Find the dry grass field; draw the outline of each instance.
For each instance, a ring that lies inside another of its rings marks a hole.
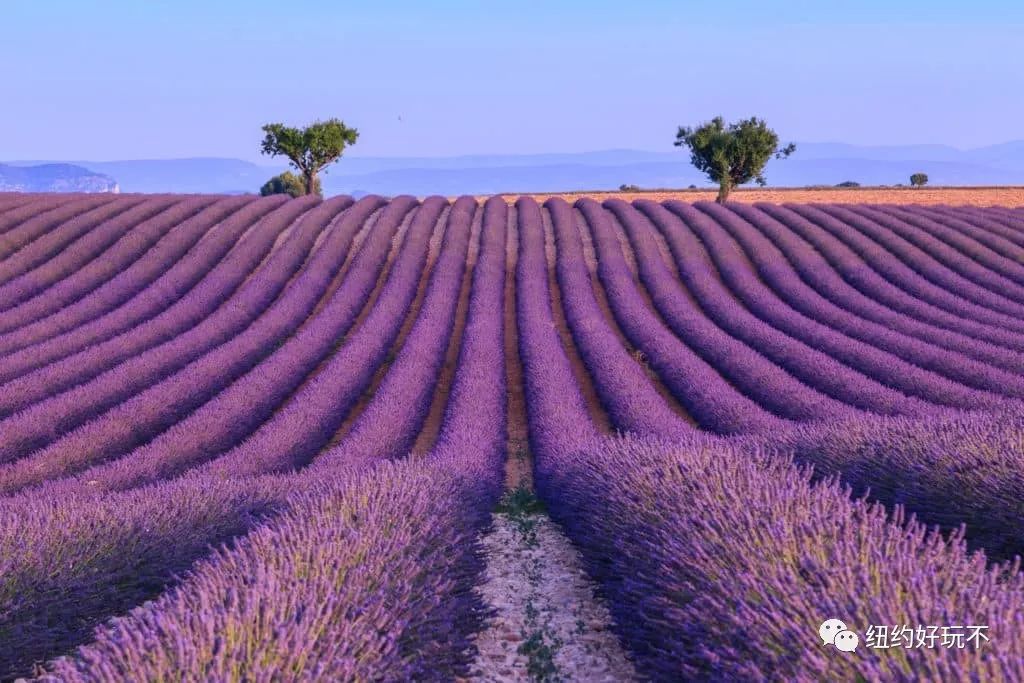
[[[1003,187],[941,187],[916,189],[912,188],[880,187],[848,188],[777,188],[765,189],[755,188],[735,190],[730,196],[730,201],[744,202],[801,203],[915,204],[932,205],[1024,207],[1024,187]],[[634,192],[607,191],[558,193],[540,193],[529,195],[541,202],[552,196],[559,196],[571,202],[582,197],[588,197],[598,200],[615,197],[630,201],[642,198],[660,202],[672,199],[688,201],[715,200],[716,192],[712,190],[684,190],[673,191],[658,190]],[[511,193],[507,197],[511,203],[520,195]]]

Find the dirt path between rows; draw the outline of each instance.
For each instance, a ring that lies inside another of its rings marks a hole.
[[[478,539],[486,564],[485,579],[475,590],[493,614],[475,640],[476,653],[468,680],[494,682],[533,681],[635,681],[636,673],[611,627],[611,617],[582,566],[580,556],[560,528],[544,512],[532,489],[533,456],[529,444],[522,366],[519,358],[514,275],[517,261],[518,227],[514,208],[510,207],[506,256],[505,321],[505,359],[508,378],[508,425],[506,475],[506,496],[493,516],[493,526]]]
[[[601,402],[593,379],[577,348],[563,308],[561,287],[557,277],[557,249],[553,225],[548,210],[542,207],[541,211],[545,242],[545,253],[548,264],[548,277],[554,326],[560,337],[584,401],[587,406],[594,424],[601,433],[608,434],[614,433],[615,427]]]
[[[506,458],[506,486],[510,491],[521,487],[533,491],[532,473],[533,461],[528,439],[528,423],[525,403],[523,371],[519,355],[519,343],[516,313],[517,308],[515,275],[518,258],[519,230],[517,213],[514,207],[509,207],[507,220],[506,269],[504,296],[504,350],[507,379],[507,429]]]
[[[472,680],[493,681],[561,681],[612,682],[636,680],[636,674],[617,638],[610,629],[611,619],[607,609],[594,595],[594,587],[581,566],[579,555],[557,525],[540,511],[515,510],[495,515],[494,528],[480,540],[487,560],[486,581],[476,589],[485,602],[498,613],[476,640],[478,655],[472,669]]]
[[[467,321],[473,273],[479,255],[484,207],[477,205],[471,225],[467,258],[462,280],[453,329],[441,371],[437,381],[428,414],[412,449],[413,454],[419,456],[426,455],[435,446],[442,427],[451,389],[455,376]]]
[[[574,210],[574,221],[581,240],[585,263],[588,270],[594,297],[603,314],[605,323],[634,360],[639,365],[654,389],[670,408],[683,420],[694,426],[699,426],[697,422],[665,384],[657,373],[648,363],[643,350],[633,345],[621,328],[610,306],[607,294],[598,274],[598,259],[589,226],[585,218],[579,210]],[[634,285],[651,313],[661,321],[661,317],[642,282],[637,279],[634,272]],[[632,257],[632,251],[627,242],[623,250],[624,254],[628,250]]]
[[[434,225],[428,244],[427,254],[414,297],[407,312],[395,340],[381,364],[376,370],[369,386],[364,390],[344,421],[321,452],[326,452],[341,442],[354,426],[358,418],[365,410],[382,384],[384,379],[401,350],[419,314],[434,267],[439,254],[444,234],[447,229],[447,223],[450,207],[445,206]],[[371,297],[373,305],[364,307],[345,339],[350,338],[355,330],[359,329],[372,311],[391,275],[391,269],[397,260],[412,221],[413,216],[407,216],[393,240],[392,249],[387,260],[387,273],[383,272]]]

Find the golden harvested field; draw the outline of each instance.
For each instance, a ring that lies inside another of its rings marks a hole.
[[[849,189],[829,188],[820,189],[800,188],[740,189],[730,194],[730,201],[783,203],[787,202],[804,203],[926,204],[984,206],[1024,207],[1024,187],[942,187],[917,189],[905,188],[866,187]],[[557,193],[540,193],[529,195],[541,202],[551,196],[559,196],[570,202],[582,197],[589,197],[599,200],[615,197],[630,201],[637,199],[649,199],[659,202],[675,199],[691,202],[714,199],[717,192],[710,190],[679,190],[675,191],[651,191],[629,192],[608,191]],[[509,201],[514,201],[518,194],[508,194]]]

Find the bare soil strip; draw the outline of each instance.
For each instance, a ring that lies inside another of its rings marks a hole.
[[[484,583],[475,589],[483,600],[496,614],[476,639],[477,655],[471,670],[471,680],[492,681],[561,681],[612,682],[636,680],[636,674],[618,639],[610,629],[611,618],[607,609],[595,596],[595,588],[582,567],[578,553],[558,527],[541,511],[513,503],[494,515],[494,528],[480,539],[487,565]]]
[[[695,426],[699,426],[697,422],[661,380],[656,371],[648,365],[646,356],[642,350],[634,346],[622,331],[609,305],[606,292],[597,273],[598,261],[589,226],[581,212],[574,210],[574,223],[580,235],[583,248],[584,257],[589,273],[592,288],[598,304],[610,329],[614,332],[623,346],[640,366],[653,387],[671,409],[678,414],[680,418]],[[647,291],[641,282],[635,281],[636,286],[649,310],[661,320]],[[628,244],[623,247],[624,251],[630,248]]]
[[[420,278],[415,296],[406,315],[395,341],[382,363],[377,369],[370,384],[353,407],[340,427],[320,452],[325,452],[335,446],[348,434],[358,417],[372,400],[401,349],[418,316],[440,249],[443,236],[446,230],[450,207],[446,206],[442,211],[433,229],[429,243],[427,257]],[[389,258],[389,271],[393,259],[398,257],[395,250]],[[369,315],[369,310],[364,309],[363,313]],[[383,283],[378,283],[378,287],[383,287]],[[362,321],[357,319],[356,326]],[[352,330],[358,329],[354,325]]]
[[[508,212],[506,255],[506,274],[504,294],[504,338],[505,364],[507,376],[507,409],[506,486],[510,491],[521,487],[533,491],[532,473],[533,461],[528,438],[528,420],[526,412],[523,371],[519,353],[516,311],[517,304],[516,299],[515,274],[518,261],[518,246],[519,242],[518,219],[515,208],[510,206]]]
[[[472,279],[479,252],[483,215],[483,206],[477,205],[472,222],[465,269],[456,310],[454,325],[443,365],[436,385],[427,416],[412,450],[414,456],[424,455],[432,449],[436,442],[443,422],[451,387],[454,380],[467,319]]]
[[[565,317],[560,288],[556,275],[556,248],[553,227],[548,211],[542,207],[541,212],[545,235],[545,252],[548,263],[548,276],[554,322],[569,360],[582,395],[587,405],[593,421],[598,430],[610,434],[614,432],[614,427],[599,399],[594,383],[576,347]]]
[[[506,255],[505,318],[505,356],[508,379],[508,427],[505,500],[493,516],[493,526],[479,538],[479,545],[486,562],[485,579],[475,590],[493,614],[475,640],[476,653],[468,680],[494,682],[519,681],[635,681],[636,673],[611,627],[611,618],[582,567],[579,555],[560,529],[545,513],[532,492],[532,455],[530,451],[522,369],[518,351],[518,331],[516,322],[515,275],[519,235],[515,208],[510,209]],[[560,300],[555,298],[554,306],[561,313]]]
[[[356,256],[370,233],[383,213],[385,207],[382,206],[371,214],[353,237],[347,253],[343,262],[321,299],[307,320],[311,320],[325,307],[344,280]],[[341,221],[347,212],[351,210],[351,206],[331,223],[332,228]],[[324,235],[329,232],[325,230]]]
[[[325,366],[332,360],[347,338],[363,325],[366,318],[375,305],[408,230],[420,207],[416,206],[405,215],[393,238],[391,247],[379,274],[375,285],[347,333],[336,341],[332,349],[303,380],[289,397],[278,406],[275,413],[289,401],[320,373]],[[354,243],[352,249],[356,248]]]
[[[605,214],[608,218],[608,222],[616,236],[623,254],[625,260],[635,280],[639,281],[640,277],[640,271],[636,256],[629,241],[628,236],[620,224],[616,216],[611,211],[605,210]],[[583,225],[585,228],[586,239],[592,242],[590,230],[584,218]]]

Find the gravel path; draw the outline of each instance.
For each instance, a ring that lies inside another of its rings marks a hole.
[[[475,641],[478,651],[469,680],[498,681],[636,681],[634,670],[618,640],[609,628],[611,621],[608,611],[595,597],[593,586],[582,568],[578,554],[557,526],[544,514],[514,512],[510,514],[495,514],[493,529],[481,539],[487,561],[486,580],[477,590],[487,604],[498,612]]]
[[[594,586],[585,573],[576,550],[554,522],[544,513],[532,491],[533,459],[529,444],[522,371],[518,350],[514,280],[518,242],[518,222],[514,207],[510,207],[508,216],[507,273],[505,297],[505,347],[508,375],[508,433],[506,469],[507,496],[494,516],[492,528],[479,539],[486,562],[485,580],[474,590],[495,613],[475,639],[477,651],[468,681],[506,682],[511,681],[634,681],[637,676],[616,636],[610,630],[611,618],[605,606],[595,597]],[[552,305],[561,312],[557,298]]]

